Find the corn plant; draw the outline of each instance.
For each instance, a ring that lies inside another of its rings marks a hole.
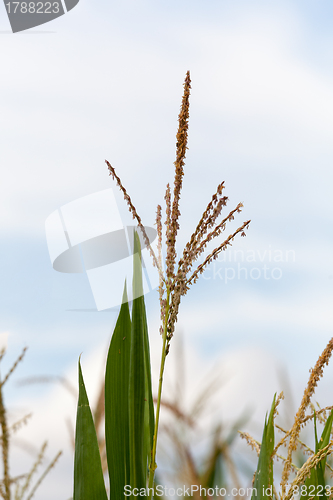
[[[224,182],[220,183],[202,215],[178,262],[176,247],[180,213],[179,205],[181,194],[188,138],[189,100],[191,85],[190,75],[188,71],[185,80],[177,135],[174,186],[172,194],[169,183],[166,188],[165,199],[166,250],[165,273],[162,264],[162,208],[158,204],[156,220],[158,240],[158,255],[153,252],[140,216],[114,168],[106,161],[110,174],[122,192],[133,217],[137,222],[143,244],[148,248],[159,275],[159,293],[161,313],[162,350],[155,416],[151,388],[148,330],[143,295],[140,259],[135,258],[140,252],[139,237],[135,236],[133,291],[133,302],[131,315],[128,307],[125,288],[123,302],[110,345],[105,378],[105,423],[106,451],[110,484],[110,500],[120,500],[135,490],[152,498],[154,493],[154,477],[157,466],[156,455],[164,369],[178,315],[181,299],[213,260],[230,246],[236,235],[244,236],[250,221],[245,221],[211,252],[207,254],[207,245],[225,230],[228,222],[233,220],[236,213],[241,212],[243,205],[239,204],[219,221],[220,215],[228,200],[224,193]],[[79,363],[79,400],[77,412],[74,470],[74,500],[105,500],[107,496],[98,448],[98,442]],[[205,251],[203,262],[193,270],[194,264]]]

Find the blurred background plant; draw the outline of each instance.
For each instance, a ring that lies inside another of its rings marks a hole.
[[[196,395],[190,402],[187,393],[188,387],[184,378],[185,365],[192,362],[187,359],[181,341],[177,341],[174,346],[175,350],[175,360],[173,382],[168,385],[161,404],[164,410],[164,417],[161,422],[159,452],[160,467],[157,471],[156,484],[167,484],[171,487],[197,485],[207,489],[215,487],[224,488],[229,494],[234,487],[243,494],[234,496],[244,498],[249,497],[253,483],[253,473],[256,468],[256,457],[259,456],[263,440],[253,438],[243,430],[250,427],[257,435],[259,431],[259,422],[253,422],[251,410],[245,411],[231,421],[219,421],[210,418],[216,398],[223,398],[218,391],[229,383],[213,365],[209,376],[204,376]],[[296,478],[309,458],[313,458],[320,450],[316,449],[314,426],[314,412],[316,412],[316,433],[321,436],[332,407],[321,408],[319,404],[309,401],[308,412],[304,417],[303,428],[297,440],[297,448],[293,453],[291,470]],[[275,426],[275,440],[279,440],[289,434],[295,418],[291,394],[294,389],[284,373],[284,377],[280,382],[288,395],[287,401],[283,401],[281,407],[284,413],[277,414],[277,405],[273,404],[275,415],[270,424],[270,433]],[[104,424],[104,383],[102,379],[94,398],[95,403],[92,407],[104,475],[107,483],[107,469]],[[51,376],[38,376],[28,379],[22,379],[21,384],[44,383],[58,383],[77,400],[78,391],[67,378]],[[274,460],[274,484],[280,482],[287,453],[276,449]],[[325,486],[332,486],[332,455],[328,453],[325,465],[326,472],[324,476]],[[74,426],[72,421],[68,420],[69,440],[74,452]],[[239,435],[246,439],[256,453],[245,449]],[[273,497],[280,500],[281,494],[277,490]],[[194,491],[193,498],[201,498],[198,493]],[[316,373],[321,368],[317,364]],[[309,497],[302,496],[303,500]]]
[[[250,495],[252,499],[274,498],[278,500],[288,500],[301,497],[305,500],[316,498],[332,498],[333,490],[331,486],[332,468],[328,460],[333,450],[332,426],[333,420],[333,406],[328,406],[322,409],[316,407],[311,401],[318,383],[323,374],[324,367],[328,364],[332,354],[333,346],[333,337],[319,357],[313,369],[310,369],[310,376],[291,428],[286,430],[274,421],[278,413],[277,408],[284,397],[283,392],[274,397],[269,416],[265,418],[264,428],[261,443],[254,439],[247,432],[240,432],[241,435],[258,455],[258,466],[253,478],[253,490]],[[301,431],[306,425],[313,422],[314,431],[314,446],[307,445],[301,437]],[[279,459],[282,463],[282,470],[274,474],[274,465]],[[275,428],[281,432],[282,436],[276,445],[275,438]],[[320,437],[318,440],[318,421],[324,426]],[[281,447],[285,448],[284,455],[280,452]]]
[[[10,472],[10,450],[13,436],[24,426],[27,424],[32,415],[31,413],[25,415],[17,420],[11,422],[8,413],[4,398],[4,387],[7,382],[23,359],[28,348],[24,348],[22,352],[5,375],[0,380],[0,404],[1,450],[2,478],[0,484],[0,497],[6,500],[28,500],[32,499],[37,489],[48,474],[56,464],[62,453],[60,450],[53,459],[44,467],[44,471],[40,474],[39,478],[35,479],[38,471],[45,461],[45,456],[47,445],[47,440],[42,444],[35,456],[30,469],[26,472],[16,476],[12,476]],[[0,353],[0,367],[3,360],[6,350],[4,347]]]

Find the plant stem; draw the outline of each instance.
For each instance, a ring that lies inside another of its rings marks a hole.
[[[156,411],[155,423],[153,441],[153,448],[151,454],[151,460],[149,466],[149,480],[148,484],[149,492],[149,500],[153,499],[152,498],[152,491],[154,487],[154,479],[155,471],[157,467],[156,460],[157,438],[158,433],[161,399],[163,379],[163,375],[164,371],[166,355],[167,333],[167,327],[169,315],[170,297],[170,289],[167,285],[167,293],[164,324],[163,333],[163,338],[160,371],[158,393]]]
[[[3,382],[0,381],[0,424],[2,431],[2,450],[3,472],[4,476],[3,483],[5,490],[5,497],[4,495],[5,500],[10,500],[11,496],[10,487],[9,464],[8,456],[9,452],[9,440],[7,423],[6,412],[3,400]]]

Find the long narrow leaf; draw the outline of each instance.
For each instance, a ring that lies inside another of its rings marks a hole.
[[[123,301],[110,344],[106,366],[105,385],[105,429],[106,449],[110,483],[110,500],[118,500],[124,498],[124,486],[130,484],[130,463],[129,440],[129,375],[130,359],[131,337],[131,322],[125,283]]]
[[[146,379],[145,356],[145,345],[144,320],[142,273],[140,249],[140,242],[137,234],[135,232],[134,237],[133,288],[133,296],[134,297],[132,308],[132,331],[130,361],[129,404],[129,418],[131,467],[130,474],[130,483],[133,488],[146,488],[147,467],[146,446],[147,439],[145,425],[145,417],[146,407],[148,403],[146,400]]]
[[[252,499],[263,500],[272,496],[273,480],[273,470],[272,455],[274,447],[274,414],[276,395],[274,397],[269,416],[267,421],[267,416],[266,416],[259,457],[257,469],[254,482],[254,491],[252,495]]]
[[[325,424],[320,440],[318,444],[318,450],[322,449],[328,445],[330,440],[330,436],[332,431],[333,417],[333,410],[332,410]],[[323,472],[325,470],[326,460],[326,456],[321,462],[323,468]]]
[[[324,476],[326,461],[326,456],[311,470],[310,478],[309,476],[304,483],[306,487],[305,489],[306,495],[303,496],[304,500],[314,497],[325,497],[325,480]],[[325,424],[320,440],[318,440],[317,435],[317,428],[316,415],[314,412],[314,422],[315,444],[315,451],[316,453],[323,448],[328,445],[332,428],[333,416],[333,411],[332,411]]]
[[[107,500],[99,451],[96,432],[83,379],[80,362],[79,360],[79,395],[77,411],[75,442],[74,473],[74,489],[73,500]]]
[[[142,321],[142,325],[144,337],[144,347],[145,369],[145,443],[144,458],[146,455],[148,463],[150,460],[150,456],[153,446],[154,426],[155,422],[154,415],[154,407],[152,391],[151,372],[150,353],[148,331],[147,320],[144,299],[142,295],[141,300]]]

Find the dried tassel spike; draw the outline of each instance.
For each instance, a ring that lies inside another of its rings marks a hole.
[[[216,193],[212,197],[212,199],[207,206],[197,226],[188,243],[187,243],[183,252],[183,256],[179,263],[179,268],[182,267],[188,271],[191,267],[196,255],[196,250],[202,239],[207,232],[209,228],[213,227],[216,220],[220,214],[222,209],[226,204],[228,199],[225,195],[223,198],[219,199],[218,195],[221,195],[224,187],[224,181],[218,187]]]
[[[166,227],[166,244],[167,248],[166,265],[166,274],[168,281],[169,287],[173,278],[174,278],[172,265],[173,255],[173,245],[171,235],[171,193],[170,186],[171,185],[167,184],[165,196],[166,208],[166,219],[165,223]]]
[[[137,212],[135,207],[132,202],[131,199],[123,185],[120,178],[116,174],[115,170],[107,160],[104,161],[107,165],[111,176],[113,180],[116,180],[117,185],[123,193],[124,198],[129,208],[129,210],[132,215],[133,219],[136,219],[139,227],[142,233],[146,246],[149,250],[150,254],[153,259],[153,264],[159,269],[158,261],[152,248],[151,247],[150,242],[140,217]]]
[[[57,454],[50,464],[48,466],[33,488],[30,493],[26,500],[31,500],[33,497],[36,491],[46,476],[55,466],[59,459],[62,454],[62,451],[61,451],[57,453]]]
[[[205,211],[204,211],[200,220],[189,242],[186,246],[186,249],[190,248],[194,245],[196,241],[200,240],[205,233],[208,227],[214,224],[215,221],[219,214],[217,211],[211,215],[211,212],[217,208],[216,206],[222,201],[218,199],[217,195],[221,195],[224,187],[224,182],[220,183],[215,194],[212,197],[212,199],[207,206]],[[223,196],[223,204],[226,204],[228,198]]]
[[[260,450],[260,443],[253,438],[250,434],[246,432],[242,432],[238,431],[241,438],[246,440],[246,441],[251,448],[257,453],[257,454],[259,458]]]
[[[10,498],[10,484],[9,461],[9,437],[7,417],[7,412],[4,404],[3,397],[3,383],[0,383],[0,424],[2,432],[2,451],[3,473],[3,483],[5,495],[4,498]]]
[[[319,414],[324,413],[332,410],[333,409],[333,405],[320,409],[319,411],[316,411],[316,416],[321,415]],[[314,418],[314,414],[312,413],[308,415],[302,420],[302,425],[306,423],[307,421],[312,419]]]
[[[278,414],[278,413],[277,409],[280,403],[284,398],[284,394],[282,390],[281,394],[280,392],[276,399],[275,405],[273,418],[275,418]]]
[[[159,293],[160,305],[161,313],[163,310],[163,305],[164,287],[164,283],[162,269],[162,219],[161,210],[162,210],[160,205],[157,206],[156,218],[157,236],[158,240],[157,247],[158,253],[157,257],[158,261],[159,281]],[[161,318],[163,322],[163,317],[161,317]]]
[[[169,257],[169,271],[170,275],[174,275],[174,270],[176,255],[176,239],[179,226],[178,220],[180,215],[179,204],[183,178],[186,152],[187,147],[188,135],[189,107],[189,100],[191,85],[190,73],[188,70],[184,84],[184,91],[181,108],[178,119],[179,124],[176,139],[176,151],[175,172],[173,196],[171,215],[169,239],[170,239],[169,246],[170,246]]]
[[[14,371],[19,363],[22,361],[28,348],[26,347],[24,347],[20,355],[14,363],[4,378],[4,379],[1,383],[2,387],[3,386]]]
[[[231,242],[237,234],[241,232],[246,228],[247,228],[251,221],[246,221],[232,234],[218,247],[210,254],[206,258],[202,264],[198,266],[198,267],[191,276],[186,282],[186,286],[192,282],[196,282],[199,274],[202,274],[206,266],[214,260],[218,255],[218,254],[225,250],[229,246],[232,244]]]
[[[232,220],[234,219],[233,215],[235,212],[239,213],[244,204],[240,203],[239,203],[236,208],[229,213],[227,217],[222,220],[215,228],[215,229],[208,234],[206,238],[202,241],[198,247],[194,252],[194,259],[195,259],[202,253],[209,242],[213,239],[218,236],[225,230],[227,222]],[[251,221],[248,221],[245,226],[243,227],[247,227],[250,222]],[[237,229],[237,231],[236,235],[239,231]]]
[[[293,426],[290,432],[290,438],[287,457],[282,474],[281,489],[283,499],[285,496],[286,485],[290,474],[290,468],[292,456],[292,452],[296,449],[297,440],[301,429],[301,426],[304,422],[305,412],[310,403],[310,401],[319,380],[322,376],[324,366],[327,365],[332,354],[333,348],[333,336],[317,361],[314,369],[310,370],[310,377],[302,399],[301,404],[297,412]],[[285,499],[288,500],[288,494]]]
[[[294,493],[294,488],[302,484],[306,478],[310,476],[312,469],[332,451],[333,445],[332,440],[327,446],[319,450],[318,453],[310,457],[303,465],[299,470],[295,478],[290,485],[287,495],[283,498],[286,500],[290,500]],[[287,463],[288,458],[285,462]]]

